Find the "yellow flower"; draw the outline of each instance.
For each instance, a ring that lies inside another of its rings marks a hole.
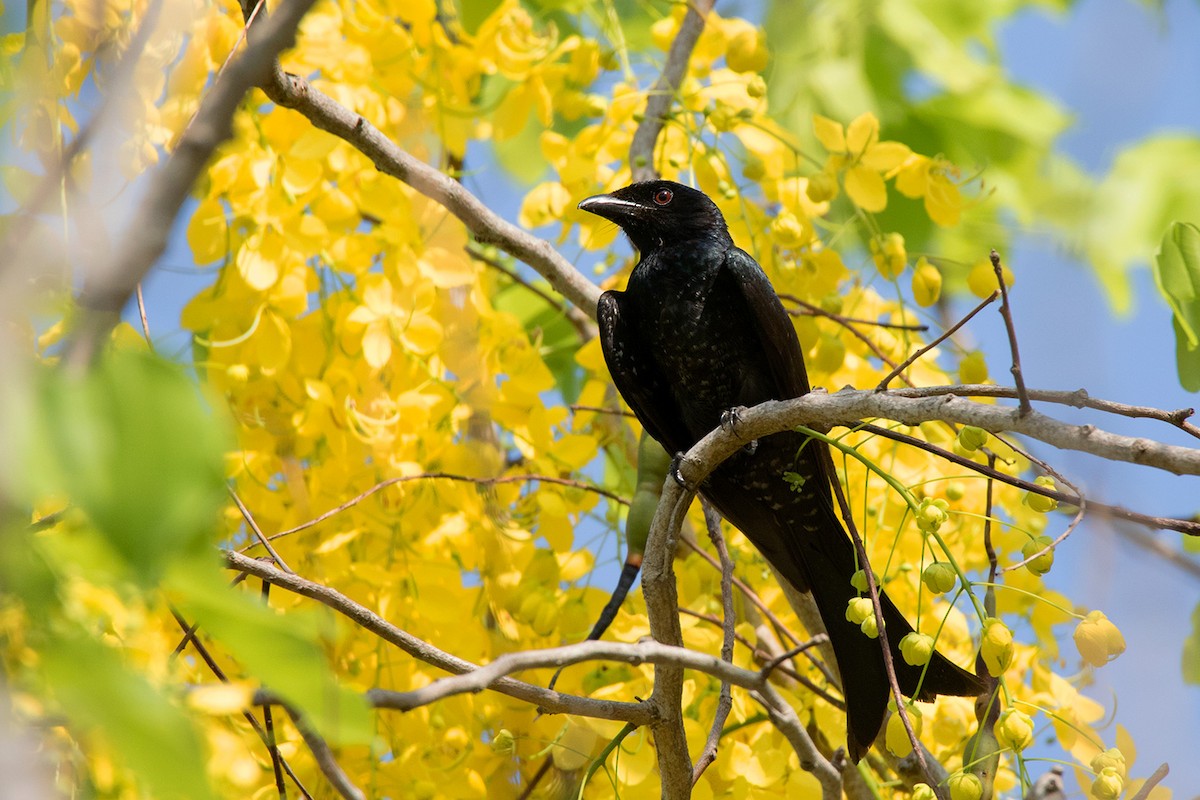
[[[900,641],[899,645],[904,661],[913,666],[921,666],[928,662],[934,650],[934,641],[931,636],[916,632],[912,632],[905,635]]]
[[[1100,611],[1095,610],[1088,613],[1084,620],[1077,626],[1073,638],[1084,661],[1096,667],[1103,666],[1124,652],[1126,645],[1120,630]]]
[[[957,582],[957,575],[950,563],[942,562],[933,562],[922,571],[922,581],[929,590],[935,594],[941,594],[954,588]]]
[[[960,772],[951,776],[948,780],[951,800],[980,800],[983,792],[982,782],[975,774]]]
[[[873,259],[880,272],[885,278],[892,279],[899,275],[903,270],[907,262],[907,256],[903,236],[894,232],[870,241],[870,247]]]
[[[889,718],[886,726],[885,745],[890,752],[901,759],[913,752],[912,744],[899,713],[893,713]],[[909,704],[906,708],[915,733],[920,737],[923,721],[920,710],[914,704]]]
[[[981,654],[991,676],[1000,677],[1012,663],[1014,648],[1012,634],[1002,621],[994,617],[990,617],[984,621],[981,646]]]
[[[1124,780],[1115,767],[1104,767],[1097,775],[1091,786],[1091,796],[1097,800],[1118,800],[1124,788]]]
[[[1124,755],[1118,748],[1110,748],[1094,756],[1090,763],[1090,767],[1094,772],[1098,773],[1102,772],[1105,768],[1112,768],[1116,770],[1118,774],[1125,778],[1126,774],[1126,760]]]
[[[1027,714],[1015,709],[1008,709],[1002,713],[994,726],[994,733],[1000,744],[1017,752],[1023,750],[1033,743],[1034,737],[1034,728],[1032,720]]]
[[[829,166],[844,169],[843,184],[847,194],[854,203],[865,211],[880,212],[886,208],[887,198],[884,174],[900,167],[912,154],[908,147],[898,142],[878,140],[879,124],[877,117],[868,112],[858,117],[845,129],[840,123],[820,115],[814,115],[814,131],[819,141],[831,155]]]
[[[942,286],[942,276],[938,268],[921,256],[914,269],[912,279],[912,290],[914,299],[918,305],[925,307],[931,306],[939,299]]]
[[[951,178],[957,176],[957,169],[948,161],[910,153],[905,160],[894,172],[896,189],[906,196],[914,199],[923,198],[926,212],[936,224],[946,227],[958,224],[963,204],[960,190]]]

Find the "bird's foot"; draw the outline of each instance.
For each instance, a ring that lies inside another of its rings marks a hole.
[[[680,469],[686,455],[684,452],[680,451],[673,456],[670,466],[669,473],[679,486],[689,491],[695,492],[696,487],[690,483],[682,476]]]
[[[722,430],[737,436],[736,426],[740,423],[742,413],[747,410],[745,406],[734,406],[722,412],[720,420],[720,426]],[[758,440],[756,439],[746,444],[741,450],[749,455],[753,455],[756,451],[758,446]]]
[[[720,418],[720,426],[723,431],[730,433],[736,434],[736,426],[741,420],[742,413],[747,410],[745,406],[735,406],[722,411]]]

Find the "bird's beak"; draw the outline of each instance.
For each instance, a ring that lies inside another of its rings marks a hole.
[[[644,210],[640,204],[630,201],[618,198],[610,194],[601,194],[587,198],[578,204],[579,209],[602,217],[618,223],[637,215]]]

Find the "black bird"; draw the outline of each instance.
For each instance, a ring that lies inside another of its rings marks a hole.
[[[802,396],[810,390],[799,342],[790,320],[758,262],[734,244],[720,210],[704,193],[674,182],[656,179],[583,200],[578,207],[620,225],[640,254],[625,291],[606,291],[599,300],[598,315],[603,353],[617,388],[646,430],[670,453],[682,453],[715,428],[732,408]],[[766,438],[725,460],[699,487],[700,493],[748,537],[773,567],[800,591],[811,591],[832,642],[847,705],[848,754],[856,763],[873,744],[882,723],[890,693],[880,646],[844,617],[848,602],[859,594],[850,581],[857,567],[854,547],[833,507],[830,473],[816,443],[789,430]],[[899,685],[906,694],[930,701],[937,694],[973,696],[985,690],[982,680],[935,653],[917,692],[922,669],[905,663],[897,644],[912,628],[885,594],[882,609]]]

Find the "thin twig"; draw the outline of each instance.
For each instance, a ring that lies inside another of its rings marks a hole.
[[[518,272],[476,247],[469,245],[463,249],[473,258],[503,275],[540,298],[568,320],[575,329],[581,341],[586,343],[597,335],[596,324],[578,308],[563,301],[523,278]]]
[[[1130,418],[1146,418],[1166,422],[1177,427],[1195,438],[1200,438],[1200,427],[1186,421],[1196,413],[1193,408],[1176,409],[1171,411],[1150,407],[1130,405],[1091,397],[1083,388],[1073,391],[1026,389],[1027,396],[1032,400],[1070,406],[1076,408],[1088,408]],[[892,390],[894,394],[907,397],[926,397],[950,394],[967,397],[983,397],[1016,398],[1018,394],[1016,388],[985,384],[965,384],[963,385],[898,389]]]
[[[857,324],[895,330],[919,332],[926,332],[930,327],[923,324],[911,324],[893,323],[846,316],[826,310],[820,306],[788,293],[778,293],[779,299],[789,301],[801,306],[801,312],[806,316],[818,316],[830,319],[848,328],[852,324]]]
[[[962,466],[990,479],[1070,505],[1079,506],[1086,502],[1089,508],[1125,520],[1156,529],[1173,530],[1190,535],[1200,535],[1200,522],[1194,520],[1152,516],[1133,511],[1124,507],[1087,500],[1081,496],[1049,488],[1003,472],[990,465],[984,465],[926,441],[898,431],[870,424],[852,425],[855,430],[863,431],[924,450],[952,463]]]
[[[261,545],[265,548],[272,559],[284,572],[295,573],[278,554],[263,533],[249,510],[232,487],[228,487],[228,491],[242,515],[245,521]]]
[[[636,419],[636,417],[633,413],[623,409],[577,404],[568,404],[567,408],[573,412],[590,412],[620,416]]]
[[[931,350],[947,339],[997,298],[998,292],[993,292],[989,297],[979,304],[956,323],[930,342],[916,351],[884,377],[876,387],[876,391],[882,391],[887,389],[889,383],[898,376],[909,366],[914,363]]]
[[[827,634],[817,634],[807,641],[782,654],[774,656],[735,632],[735,640],[749,650],[755,660],[764,665],[763,669],[770,673],[778,672],[799,684],[823,699],[832,706],[841,710],[845,709],[844,701],[834,696],[800,673],[786,663],[811,647],[826,643],[828,639]],[[723,621],[714,615],[698,612],[682,606],[677,609],[680,614],[701,619],[719,628],[723,626]]]
[[[184,646],[190,641],[198,654],[215,677],[222,683],[228,683],[229,679],[203,643],[195,634],[199,625],[190,625],[174,607],[168,606],[169,611],[185,635],[180,647]],[[269,751],[278,750],[273,736],[269,736],[264,727],[250,711],[242,711],[243,717],[251,727]],[[313,798],[287,761],[280,755],[283,768],[306,800],[313,800]],[[273,751],[272,760],[275,756]]]
[[[282,705],[308,747],[321,771],[335,790],[346,800],[366,800],[366,796],[351,780],[338,763],[332,750],[328,744],[307,722],[298,710],[287,704]]]
[[[1053,552],[1060,544],[1066,540],[1082,521],[1089,507],[1089,502],[1077,486],[1048,463],[1001,437],[995,437],[1018,454],[1028,459],[1045,473],[1051,476],[1056,482],[1064,485],[1079,498],[1077,510],[1071,521],[1059,536],[1050,543],[1017,563],[1009,565],[999,571],[1002,574],[1018,569],[1047,553]]]
[[[1010,370],[1013,376],[1018,395],[1019,413],[1022,417],[1028,415],[1032,410],[1029,397],[1025,387],[1022,371],[1015,328],[1000,256],[994,248],[990,253],[990,259],[998,282],[1001,299],[1000,312],[1004,320],[1011,351],[1012,363]]]
[[[635,182],[650,180],[660,176],[654,164],[654,154],[660,134],[688,65],[692,51],[704,28],[706,18],[714,4],[714,0],[694,0],[689,6],[681,25],[669,49],[663,69],[649,91],[643,117],[632,138],[629,155],[632,177]]]
[[[151,351],[155,350],[149,326],[145,302],[142,287],[142,282],[139,281],[136,286],[135,292],[138,311],[144,337],[148,347]]]
[[[1164,762],[1157,768],[1145,782],[1136,794],[1132,796],[1129,800],[1147,800],[1153,790],[1167,775],[1169,771],[1169,765]]]
[[[371,496],[391,486],[419,480],[446,480],[471,483],[484,486],[492,486],[511,483],[534,482],[548,483],[593,492],[621,505],[628,505],[629,501],[622,497],[603,488],[579,481],[552,476],[537,474],[530,474],[503,476],[488,478],[441,472],[429,472],[413,475],[396,477],[382,481],[340,505],[314,518],[292,528],[281,531],[266,537],[269,542],[310,528],[362,502]],[[254,547],[256,543],[252,543],[240,551],[244,552]]]
[[[721,660],[732,665],[736,623],[734,608],[732,580],[733,566],[721,529],[719,512],[707,501],[702,501],[708,535],[719,556],[721,567],[721,593],[723,616],[722,628],[723,636],[721,651]],[[722,680],[717,706],[706,742],[693,768],[693,787],[716,757],[723,728],[732,708],[732,697],[729,682]]]
[[[274,725],[273,714],[270,704],[263,704],[262,708],[264,728],[268,738],[268,748],[271,758],[274,777],[277,792],[281,800],[286,800],[287,796],[286,785],[283,778],[282,759],[278,749],[277,738]],[[261,583],[261,598],[264,606],[269,605],[270,583],[263,579]]]

